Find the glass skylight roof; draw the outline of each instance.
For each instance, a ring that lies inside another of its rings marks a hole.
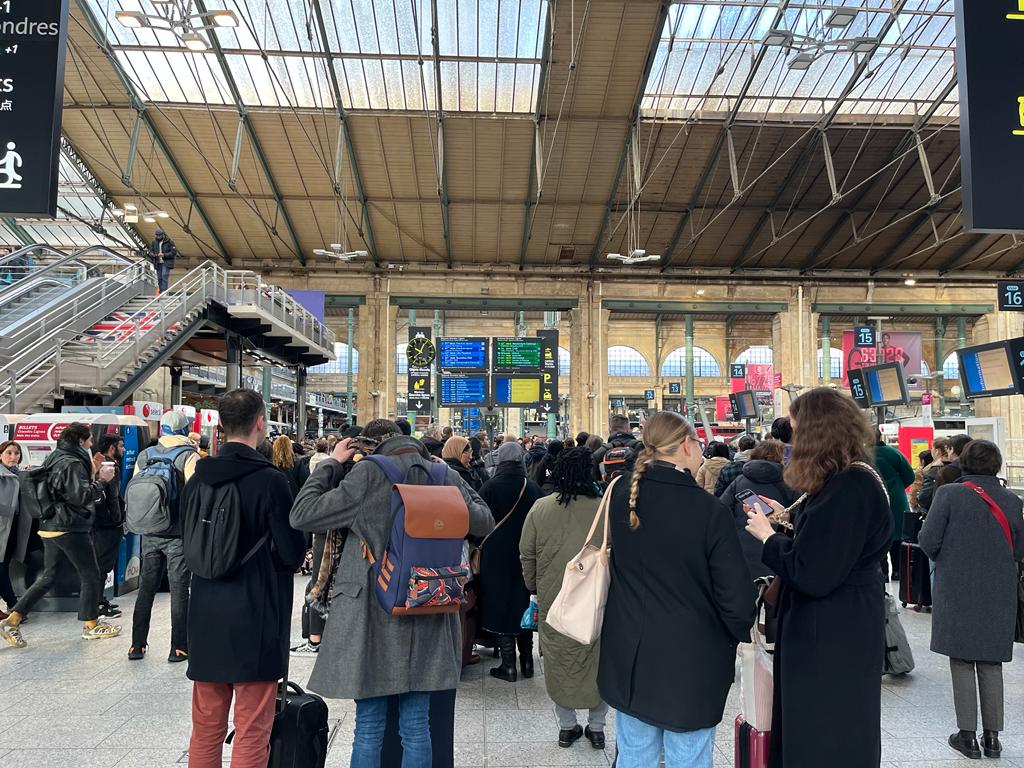
[[[642,101],[642,115],[650,117],[688,118],[702,112],[729,112],[736,104],[764,38],[774,28],[811,38],[811,60],[803,70],[790,66],[800,52],[769,45],[740,106],[739,114],[768,120],[775,114],[812,117],[832,110],[863,56],[850,50],[853,38],[881,38],[878,48],[870,58],[868,70],[840,105],[838,115],[913,117],[926,111],[955,77],[955,26],[952,0],[832,0],[820,3],[805,0],[791,1],[777,24],[778,0],[703,0],[672,5]],[[836,9],[856,10],[855,18],[846,28],[830,28],[825,23]],[[956,88],[941,101],[935,120],[958,116]],[[893,20],[892,8],[902,8]]]
[[[231,73],[247,106],[333,110],[335,106],[328,65],[334,68],[345,109],[398,110],[436,110],[430,0],[320,0],[330,57],[323,52],[316,18],[309,0],[206,0],[206,10],[233,10],[240,21],[237,28],[218,28],[216,33]],[[535,109],[548,0],[437,0],[438,44],[442,83],[442,108],[451,111],[494,112],[531,112]],[[85,0],[104,27],[115,52],[143,95],[152,102],[233,104],[227,80],[214,53],[187,51],[171,31],[151,28],[126,29],[113,16],[119,10],[158,14],[151,0]]]

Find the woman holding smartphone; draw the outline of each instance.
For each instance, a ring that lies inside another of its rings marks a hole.
[[[890,546],[891,518],[885,488],[869,459],[873,436],[863,411],[848,396],[821,386],[798,397],[789,407],[794,437],[792,456],[784,474],[787,485],[804,494],[798,503],[793,537],[776,533],[769,518],[748,504],[748,532],[764,543],[762,559],[782,583],[778,601],[778,640],[774,658],[775,684],[770,756],[771,768],[800,768],[826,764],[831,768],[866,768],[881,764],[880,691],[885,646],[884,589],[879,562]],[[785,519],[786,508],[772,500],[765,500],[776,519]],[[822,691],[828,691],[828,706],[822,706]]]

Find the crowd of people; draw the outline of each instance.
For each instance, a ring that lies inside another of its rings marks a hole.
[[[761,597],[773,609],[774,689],[770,766],[878,766],[881,758],[880,690],[885,651],[885,580],[899,577],[903,541],[913,535],[932,562],[934,581],[932,651],[949,657],[957,728],[948,743],[967,757],[1000,756],[1003,725],[1002,664],[1011,660],[1017,613],[1018,564],[1024,557],[1022,502],[998,481],[1003,459],[994,443],[962,436],[937,439],[915,468],[883,439],[850,398],[827,387],[802,393],[766,436],[702,444],[693,426],[679,413],[656,412],[635,433],[625,416],[611,416],[606,437],[584,433],[567,440],[482,434],[465,437],[433,426],[417,438],[406,420],[377,420],[313,441],[269,440],[262,398],[248,389],[228,392],[219,405],[224,440],[212,458],[177,411],[164,414],[159,439],[139,455],[127,492],[119,492],[123,442],[106,434],[95,447],[89,427],[71,423],[42,468],[25,470],[17,442],[0,444],[0,598],[5,603],[0,638],[14,648],[28,645],[20,629],[66,560],[81,578],[78,615],[84,639],[114,639],[120,610],[102,596],[127,521],[137,529],[144,514],[132,508],[133,488],[164,477],[166,521],[142,536],[142,567],[128,659],[146,658],[153,598],[166,571],[171,593],[171,662],[186,662],[193,689],[190,766],[218,767],[233,702],[233,765],[246,768],[266,765],[278,680],[287,674],[287,656],[315,658],[309,689],[330,698],[355,700],[354,768],[378,767],[393,707],[406,768],[439,765],[434,709],[487,647],[497,660],[489,675],[508,684],[534,676],[537,633],[560,748],[583,739],[603,750],[609,710],[615,709],[617,766],[708,766],[734,676],[737,646],[750,640],[759,598],[755,580],[774,579]],[[395,515],[417,504],[397,491],[405,483],[450,487],[433,527],[458,529],[463,561],[445,569],[420,569],[429,600],[382,611],[397,558]],[[604,514],[612,546],[609,589],[599,639],[584,645],[547,623],[568,565],[584,546],[601,547]],[[43,571],[18,598],[8,571],[33,549],[43,549]],[[308,574],[299,646],[290,641],[294,573]],[[40,485],[45,512],[37,518],[19,507],[26,483]],[[210,522],[219,513],[235,522],[198,531],[192,521]],[[821,707],[822,681],[828,681],[829,706]],[[982,732],[978,742],[976,705],[980,694]]]

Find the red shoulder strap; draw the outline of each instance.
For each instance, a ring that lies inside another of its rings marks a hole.
[[[975,491],[989,507],[993,515],[1003,531],[1012,552],[1013,550],[1013,542],[1011,530],[1007,517],[1001,508],[984,489],[972,482],[964,482],[963,485]]]

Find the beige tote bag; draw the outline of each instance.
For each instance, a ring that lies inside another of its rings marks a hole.
[[[609,509],[613,488],[620,478],[615,478],[605,491],[596,515],[584,542],[583,549],[567,564],[561,587],[547,614],[546,621],[554,630],[584,645],[591,645],[600,637],[610,582]],[[603,515],[604,519],[603,541],[599,549],[590,542]]]

